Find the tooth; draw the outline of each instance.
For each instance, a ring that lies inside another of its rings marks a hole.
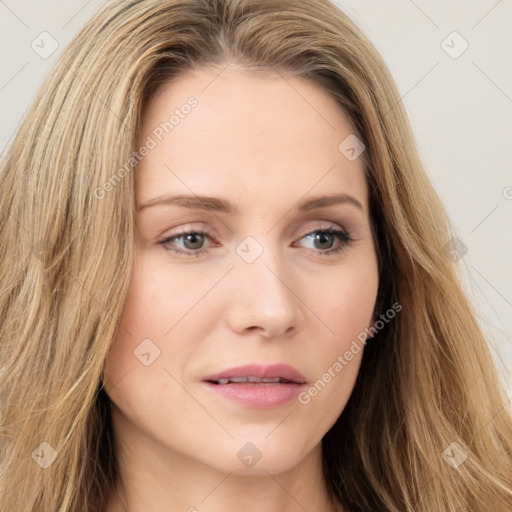
[[[248,382],[249,383],[272,383],[289,382],[285,380],[278,377],[274,378],[260,378],[252,376],[245,377],[238,377],[224,378],[218,379],[217,383],[219,384],[238,383]]]
[[[247,377],[232,377],[228,379],[230,380],[230,381],[235,383],[240,382],[247,382]]]
[[[281,379],[279,378],[258,378],[253,376],[249,376],[248,379],[249,382],[256,383],[263,383],[261,382],[268,383],[279,383]]]

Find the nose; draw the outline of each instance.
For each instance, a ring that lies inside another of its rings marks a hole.
[[[279,257],[264,256],[270,251],[265,251],[263,255],[251,264],[239,259],[236,263],[232,275],[232,285],[231,296],[228,308],[228,321],[232,330],[240,334],[255,333],[267,338],[272,338],[292,334],[300,329],[304,320],[300,299],[293,290],[293,278]]]

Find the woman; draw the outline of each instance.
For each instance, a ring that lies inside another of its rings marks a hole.
[[[117,0],[105,4],[69,45],[39,93],[3,160],[0,174],[1,316],[2,359],[0,381],[2,413],[0,510],[49,511],[235,510],[412,511],[507,511],[512,503],[512,428],[504,393],[499,385],[485,341],[444,248],[452,235],[447,217],[423,171],[396,87],[375,48],[344,14],[325,0],[288,2],[239,0]]]

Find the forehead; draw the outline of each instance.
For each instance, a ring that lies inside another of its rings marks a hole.
[[[136,175],[136,190],[139,203],[165,193],[183,193],[230,197],[234,202],[252,199],[274,202],[294,200],[309,194],[341,192],[355,194],[364,205],[367,200],[367,191],[361,159],[350,161],[338,147],[346,138],[355,134],[350,122],[333,98],[317,85],[306,79],[273,72],[255,73],[238,69],[204,68],[186,72],[173,81],[161,86],[146,107],[142,121],[140,144],[144,145],[151,139],[155,145],[139,164]]]

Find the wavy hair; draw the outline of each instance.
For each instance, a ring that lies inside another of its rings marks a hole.
[[[144,105],[158,87],[190,69],[234,62],[249,70],[265,69],[310,79],[336,100],[365,145],[364,167],[370,193],[371,221],[378,250],[380,278],[376,314],[397,300],[404,309],[366,345],[358,379],[346,407],[322,441],[324,475],[330,492],[350,512],[509,512],[512,507],[512,422],[487,344],[459,281],[456,268],[443,249],[454,231],[423,169],[407,117],[394,82],[380,55],[351,19],[327,0],[112,0],[103,5],[65,49],[41,87],[2,160],[0,170],[0,412],[0,509],[9,512],[102,512],[115,486],[117,471],[109,402],[103,386],[103,364],[118,329],[132,270],[135,232],[134,171],[124,173],[106,197],[99,198],[97,192],[135,152]],[[468,456],[457,468],[442,456],[455,450]]]

